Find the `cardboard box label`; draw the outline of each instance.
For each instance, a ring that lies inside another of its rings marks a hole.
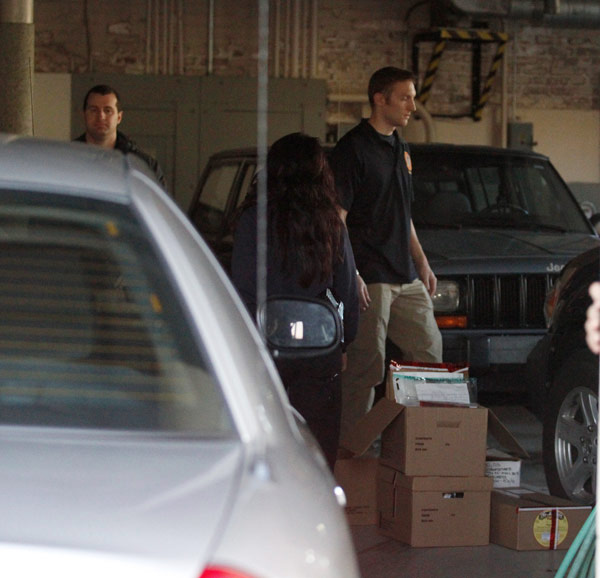
[[[536,541],[545,549],[556,549],[564,540],[568,534],[568,520],[564,513],[558,509],[552,509],[541,512],[535,519],[533,525],[533,531]]]
[[[488,450],[485,469],[485,475],[494,479],[494,488],[501,488],[520,487],[521,460],[503,452],[492,450]]]

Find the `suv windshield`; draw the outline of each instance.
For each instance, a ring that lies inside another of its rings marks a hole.
[[[495,227],[574,232],[590,234],[590,228],[567,188],[550,164],[542,159],[501,155],[461,154],[448,154],[440,163],[440,155],[420,154],[416,146],[411,155],[415,169],[413,180],[415,199],[413,206],[413,221],[417,227]]]
[[[208,363],[203,359],[187,325],[185,317],[147,233],[128,206],[66,196],[4,191],[0,196],[0,423],[65,427],[137,430],[190,431],[212,437],[232,430],[228,415]]]

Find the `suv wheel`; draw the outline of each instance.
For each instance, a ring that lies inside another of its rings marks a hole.
[[[584,504],[591,504],[595,501],[597,449],[598,405],[598,359],[586,351],[568,359],[557,374],[548,393],[543,422],[543,457],[547,484],[551,494],[569,499]]]

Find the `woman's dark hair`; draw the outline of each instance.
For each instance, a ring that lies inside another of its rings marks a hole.
[[[342,222],[339,213],[339,204],[333,175],[318,139],[301,133],[292,133],[279,139],[271,146],[267,156],[267,205],[270,239],[277,244],[277,250],[281,256],[284,271],[300,270],[299,284],[306,288],[314,281],[324,282],[329,277],[336,262],[342,260]],[[256,182],[241,209],[256,202]]]

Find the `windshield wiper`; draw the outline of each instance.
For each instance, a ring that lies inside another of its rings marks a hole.
[[[521,228],[529,230],[545,231],[565,233],[569,231],[564,227],[557,225],[543,223],[529,222],[525,222],[521,224],[520,223],[518,228]]]
[[[463,225],[462,223],[450,222],[441,223],[439,222],[435,222],[419,221],[414,223],[415,227],[419,229],[452,229],[457,230],[462,229]]]

